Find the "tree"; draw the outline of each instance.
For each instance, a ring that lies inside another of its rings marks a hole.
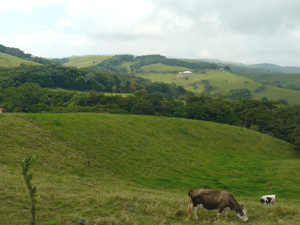
[[[31,165],[34,161],[35,157],[34,155],[30,155],[30,156],[24,158],[21,163],[22,170],[22,174],[24,177],[25,182],[29,191],[29,193],[31,201],[31,216],[32,214],[31,221],[30,225],[35,225],[35,201],[36,187],[29,182],[33,179],[32,178],[33,174],[28,175],[27,173]]]
[[[279,99],[279,102],[284,105],[288,105],[288,104],[287,100],[283,99]]]
[[[247,89],[231,89],[227,94],[227,98],[231,99],[235,99],[235,101],[238,97],[243,98],[252,99],[252,95],[250,91]]]
[[[13,87],[4,89],[3,100],[7,105],[7,109],[10,111],[20,112],[20,111],[22,107],[26,107],[30,110],[32,109],[34,105],[39,103],[45,100],[46,96],[45,97],[46,89],[41,88],[38,84],[30,83],[25,83],[17,87]]]
[[[266,90],[266,89],[265,85],[263,85],[259,87],[254,90],[254,93],[258,93]]]
[[[186,106],[186,110],[187,118],[191,119],[204,120],[208,118],[208,115],[205,109],[203,104],[199,102],[195,102],[191,103]]]
[[[231,71],[231,69],[227,64],[224,68],[224,70],[229,71]]]
[[[131,113],[141,115],[153,115],[154,113],[154,108],[153,104],[149,103],[150,102],[143,100],[145,101],[141,101],[135,104],[132,109]]]

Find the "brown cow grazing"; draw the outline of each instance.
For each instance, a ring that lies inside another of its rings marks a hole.
[[[191,212],[193,209],[196,219],[198,219],[197,212],[198,209],[204,208],[208,210],[218,209],[217,217],[217,219],[224,209],[225,217],[226,219],[228,211],[233,210],[236,212],[238,217],[243,221],[248,221],[248,217],[247,216],[246,211],[243,206],[244,205],[239,205],[237,201],[235,199],[232,194],[226,191],[217,190],[201,189],[191,189],[188,193],[189,197],[188,212],[188,220]]]
[[[2,108],[0,108],[0,113],[5,113],[5,110]]]

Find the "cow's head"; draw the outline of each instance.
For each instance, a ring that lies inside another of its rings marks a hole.
[[[246,210],[242,204],[241,206],[241,210],[238,214],[237,212],[237,215],[242,221],[247,222],[248,220],[247,214]]]

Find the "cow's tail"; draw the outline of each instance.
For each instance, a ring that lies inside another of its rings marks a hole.
[[[191,200],[191,193],[193,189],[191,189],[190,191],[189,189],[188,196],[189,196],[188,207],[187,211],[188,217],[189,219],[190,214],[193,209],[193,204]]]

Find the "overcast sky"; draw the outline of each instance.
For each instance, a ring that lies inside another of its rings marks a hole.
[[[10,47],[15,47],[36,56],[52,58],[68,57],[73,55],[112,54],[122,54],[126,53],[138,55],[159,54],[169,57],[175,57],[199,59],[207,58],[238,62],[247,64],[262,63],[272,63],[284,66],[300,66],[300,0],[294,0],[25,0],[1,0],[0,7],[0,44]]]

